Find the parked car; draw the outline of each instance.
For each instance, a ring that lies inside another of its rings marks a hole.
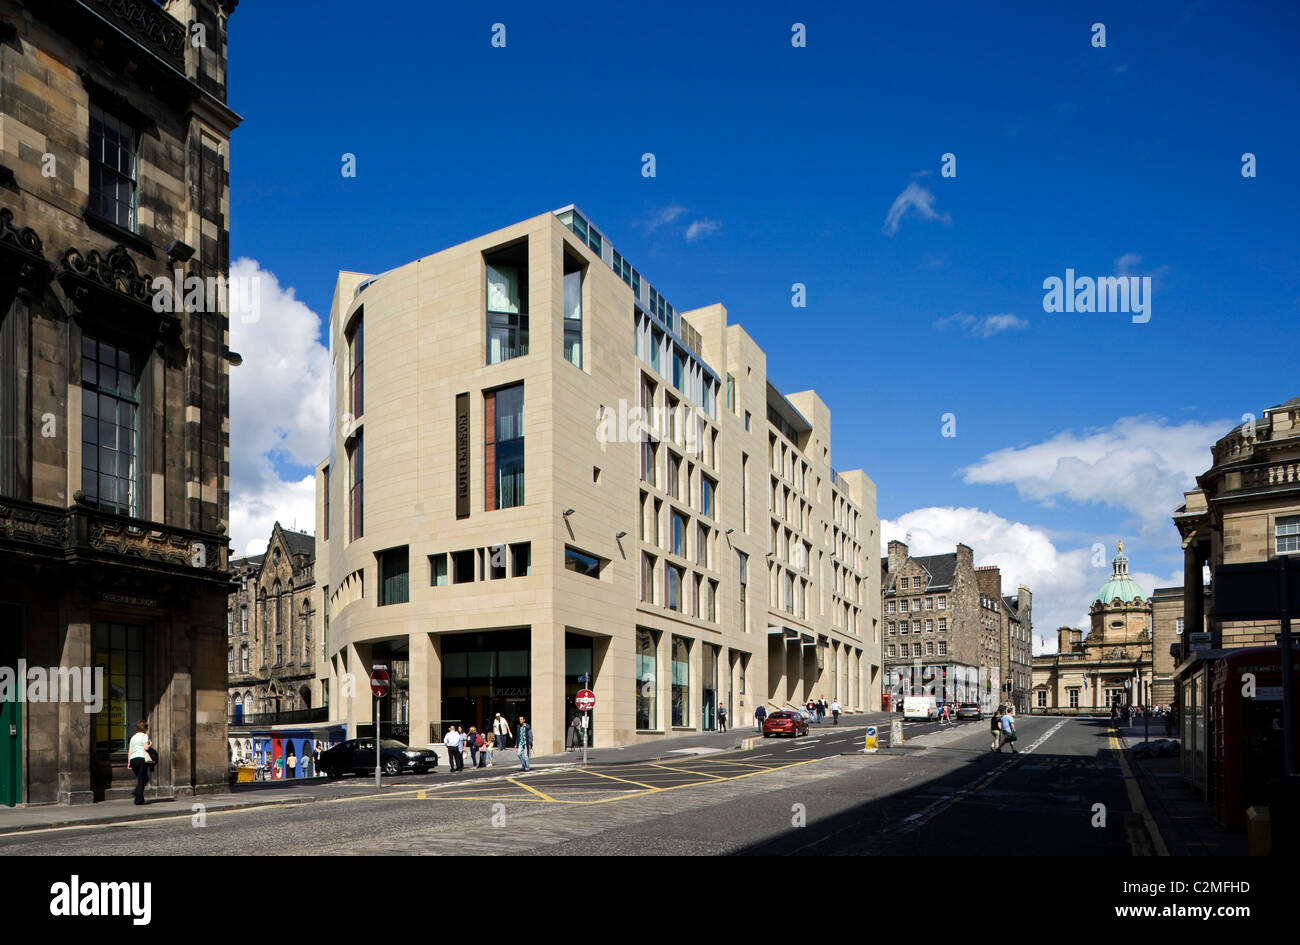
[[[321,753],[318,769],[332,779],[336,779],[347,773],[366,775],[373,773],[376,760],[376,747],[374,738],[350,739]],[[384,775],[396,775],[406,771],[422,774],[436,768],[438,761],[436,753],[428,749],[413,749],[401,742],[391,739],[383,739],[380,744],[381,767]]]
[[[768,714],[764,720],[763,727],[763,734],[765,738],[774,735],[788,735],[795,737],[808,734],[809,730],[808,720],[805,714],[799,711],[791,710],[780,710]]]
[[[969,702],[967,703],[961,703],[957,709],[956,715],[957,719],[982,720],[982,712],[978,703]]]

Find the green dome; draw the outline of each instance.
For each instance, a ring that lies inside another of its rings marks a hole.
[[[1094,599],[1094,603],[1110,604],[1116,598],[1123,603],[1130,603],[1139,598],[1145,600],[1146,596],[1138,584],[1128,576],[1128,559],[1123,553],[1123,543],[1120,541],[1117,555],[1112,561],[1113,572],[1110,580],[1103,585]]]
[[[1139,585],[1130,578],[1123,577],[1110,579],[1100,590],[1094,600],[1106,604],[1118,598],[1121,602],[1129,603],[1138,598],[1147,599]]]

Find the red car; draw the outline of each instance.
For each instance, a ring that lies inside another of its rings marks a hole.
[[[768,737],[772,735],[788,735],[795,737],[809,734],[809,727],[807,718],[803,713],[795,711],[777,711],[766,716],[763,725],[763,737]]]

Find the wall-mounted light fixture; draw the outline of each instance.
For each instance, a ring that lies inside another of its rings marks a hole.
[[[625,531],[621,531],[616,534],[616,539],[620,539],[625,538],[628,533]]]
[[[575,509],[571,508],[563,510],[562,515],[566,518],[575,513]]]

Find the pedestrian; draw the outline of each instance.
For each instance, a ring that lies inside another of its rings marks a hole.
[[[1001,727],[1000,723],[1002,710],[1002,706],[998,705],[997,710],[989,716],[991,717],[990,729],[992,738],[990,748],[991,751],[995,751],[1000,750],[1001,732]]]
[[[760,704],[755,710],[754,715],[758,731],[761,732],[763,728],[764,721],[767,714],[765,707]]]
[[[518,721],[518,726],[516,730],[516,751],[523,770],[530,772],[529,753],[533,746],[533,735],[532,728],[526,721],[526,716],[520,715]]]
[[[727,728],[727,711],[725,706],[720,706],[718,710],[718,723],[720,732],[726,732]]]
[[[461,738],[456,725],[448,726],[444,741],[448,754],[448,765],[449,773],[454,773],[463,770],[463,757],[461,751]]]
[[[137,724],[137,732],[130,738],[127,767],[136,775],[136,786],[134,790],[134,805],[145,805],[144,792],[147,783],[150,758],[151,741],[148,734],[149,725],[147,721],[141,719]]]
[[[1000,754],[1004,744],[1011,744],[1012,755],[1019,753],[1014,744],[1017,739],[1013,711],[1008,705],[1006,711],[1002,716],[1000,723],[1001,728],[999,745],[997,750]]]
[[[288,754],[287,761],[287,777],[291,779],[297,776],[297,756],[292,751]]]
[[[469,753],[470,767],[477,767],[479,743],[479,735],[475,726],[471,726],[466,734],[465,739],[466,747]]]
[[[566,750],[581,748],[581,718],[580,714],[575,714],[572,719],[568,731],[568,736],[566,740]]]
[[[503,749],[507,747],[510,730],[508,722],[502,714],[497,712],[493,724],[494,733],[496,736],[496,746]]]
[[[495,733],[489,733],[486,737],[485,744],[481,754],[479,767],[489,767],[494,766],[493,758],[496,745],[496,737]]]
[[[939,724],[952,724],[949,715],[949,707],[947,702],[945,702],[942,707],[939,720]]]
[[[842,711],[842,707],[837,698],[832,700],[830,705],[830,709],[833,719],[833,724],[838,726],[838,719]]]

